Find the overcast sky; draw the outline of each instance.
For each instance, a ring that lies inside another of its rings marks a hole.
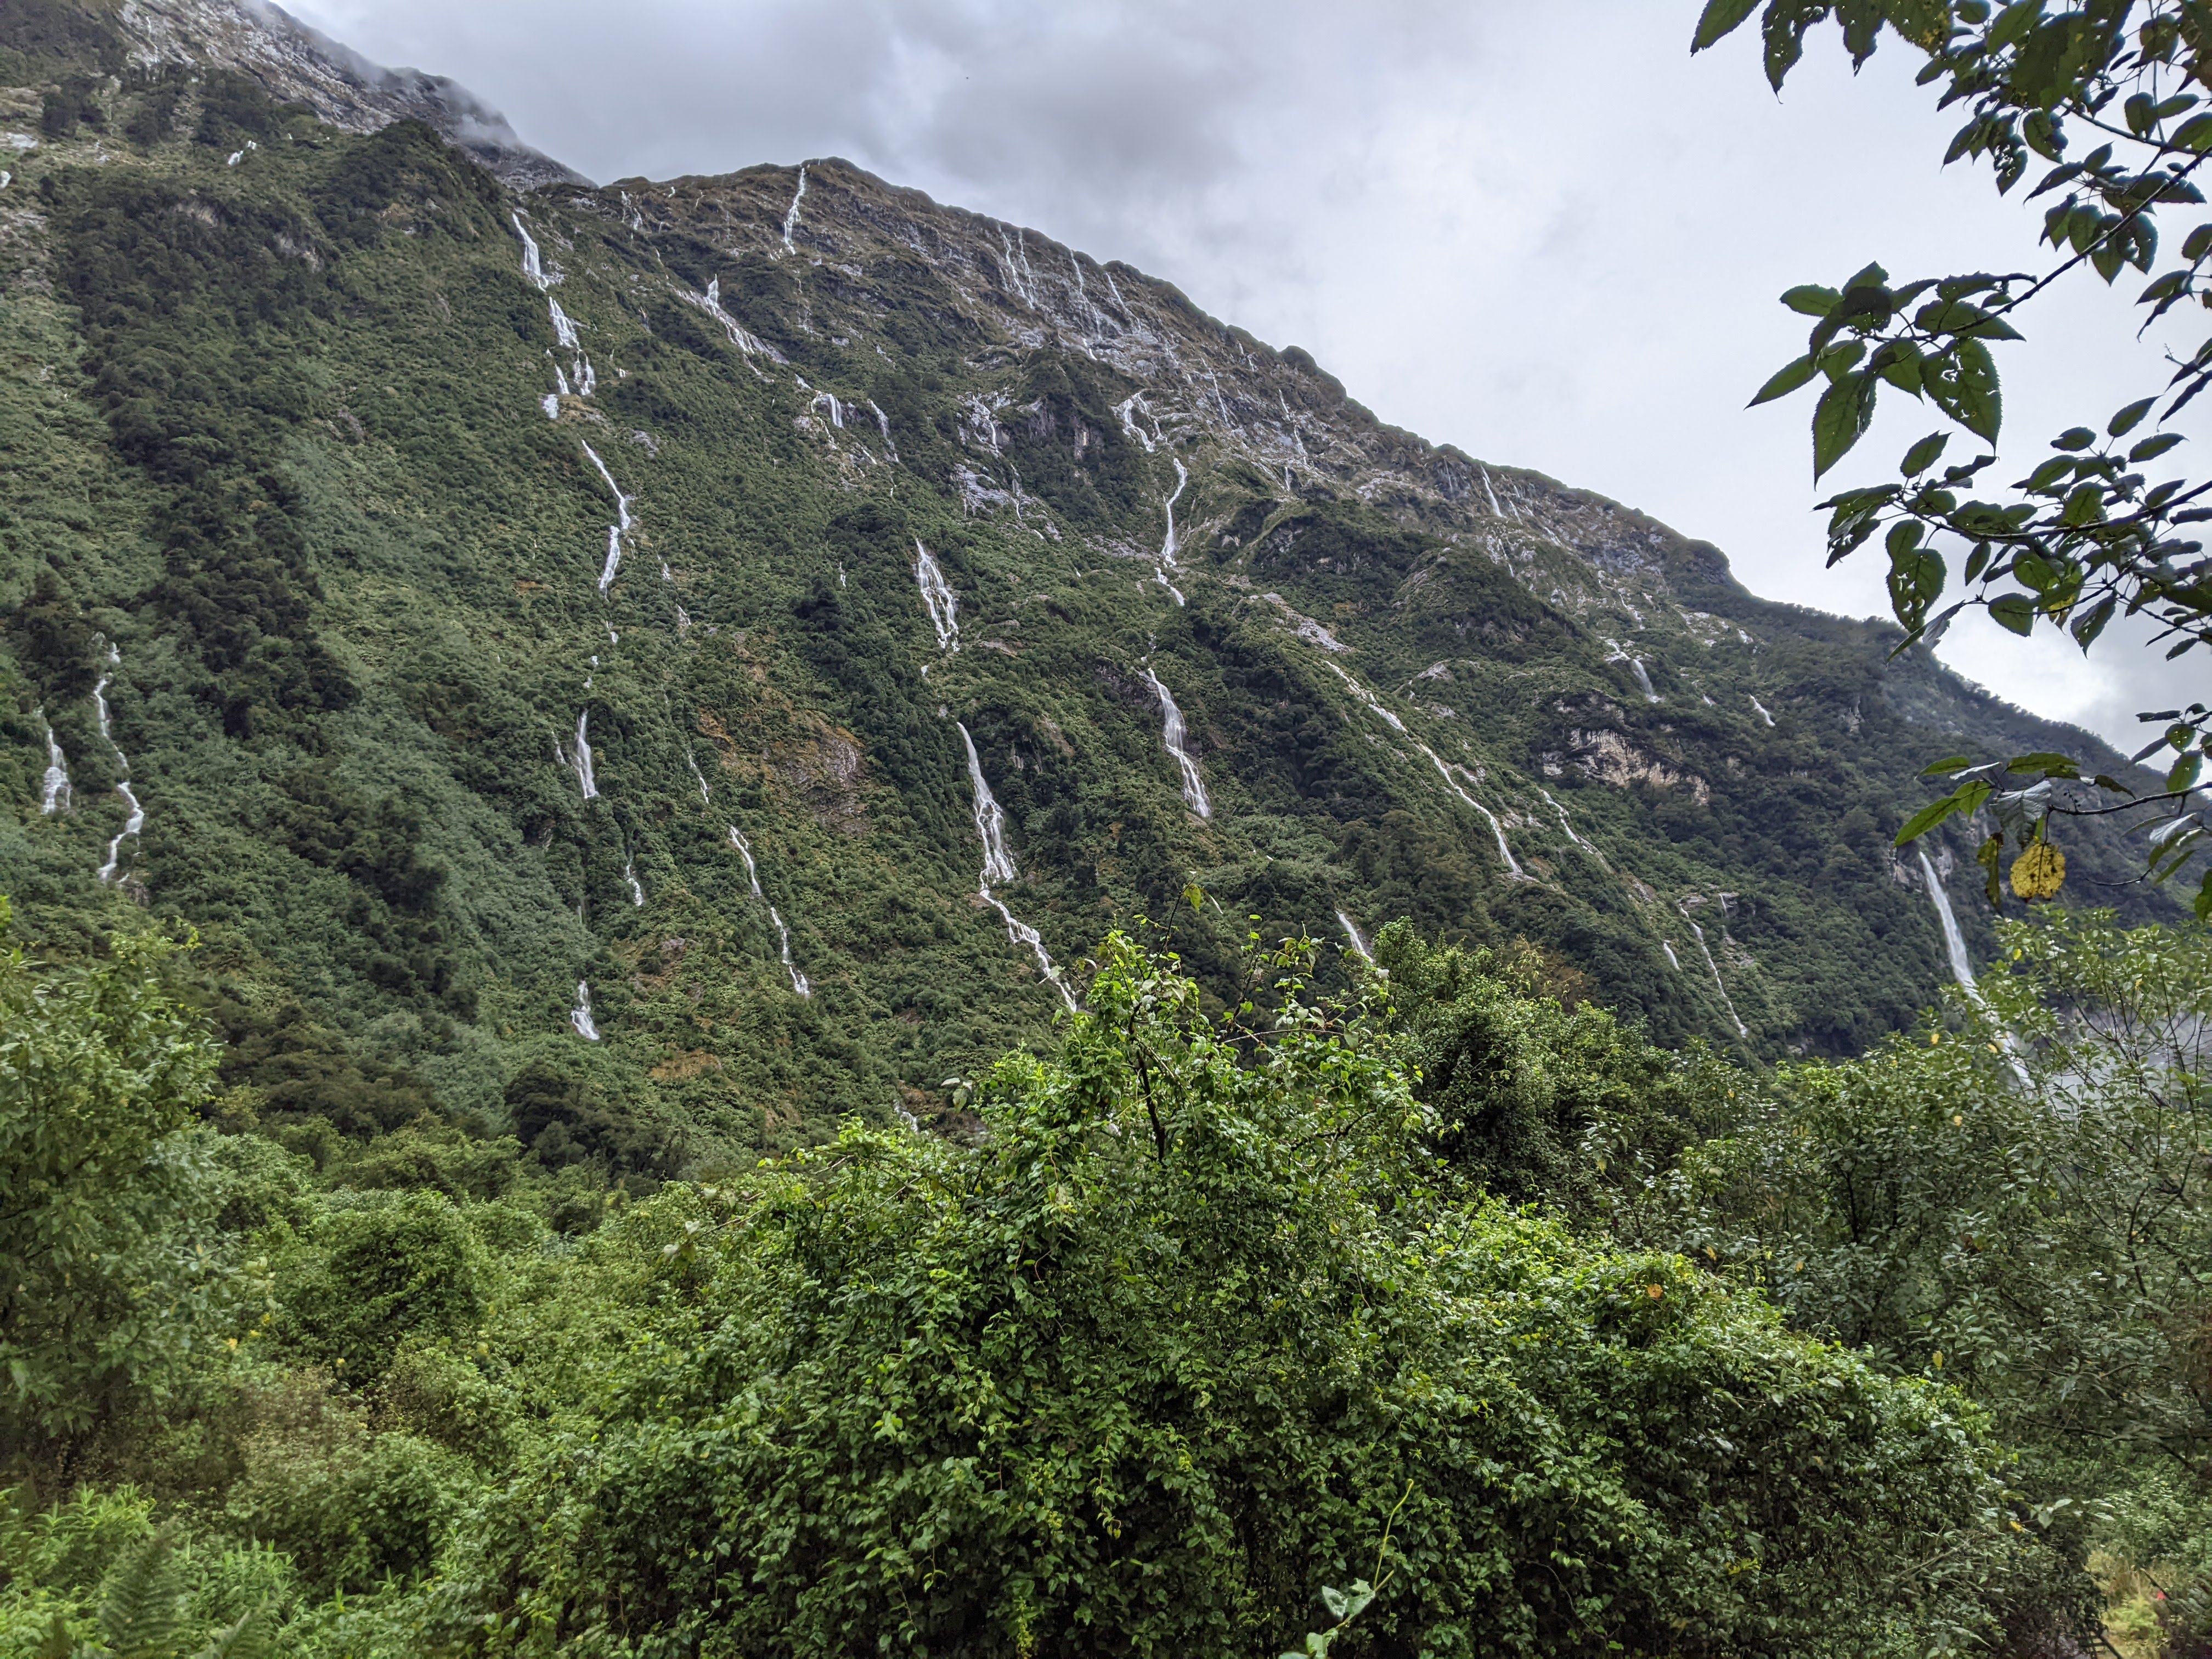
[[[1825,571],[1802,399],[1747,411],[1750,392],[1802,347],[1803,323],[1772,302],[1791,283],[1839,281],[1874,258],[1898,276],[2037,267],[2037,210],[1996,198],[1984,173],[1937,166],[1952,128],[1892,45],[1854,82],[1830,36],[1778,100],[1765,89],[1750,33],[1692,61],[1695,0],[1092,0],[1082,6],[1003,0],[298,0],[291,10],[373,58],[450,75],[505,112],[524,138],[597,179],[668,177],[841,155],[889,179],[1166,277],[1207,310],[1278,345],[1303,344],[1386,422],[1612,496],[1723,547],[1743,581],[1760,594],[1860,616],[1887,611],[1876,554]],[[2056,295],[2029,319],[2030,343],[2004,349],[2008,478],[2025,473],[2062,428],[2100,417],[2161,382],[2155,348],[2135,342],[2127,283],[2118,298],[2094,286]],[[2087,662],[2051,635],[2033,644],[1963,620],[1942,650],[1955,667],[2014,701],[2139,748],[2136,709],[2204,696],[2203,670],[2179,678],[2150,653],[2114,648]],[[1829,483],[1883,475],[1905,446],[1938,423],[1910,404],[1888,414]]]

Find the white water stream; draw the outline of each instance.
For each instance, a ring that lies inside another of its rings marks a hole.
[[[1952,971],[1971,1004],[1986,1017],[1990,1016],[1987,1003],[1980,992],[1963,935],[1946,890],[1924,848],[1917,849],[1925,884],[1937,913]],[[2031,1079],[2012,1036],[2008,1032],[1999,1032],[2008,1061],[2023,1088],[2031,1087]]]
[[[788,930],[775,905],[768,900],[760,882],[756,864],[746,840],[733,825],[727,828],[731,842],[739,851],[745,866],[753,895],[768,910],[779,938],[781,960],[790,978],[794,992],[802,998],[811,997],[811,985],[806,976],[796,969],[792,955]]]
[[[634,860],[626,856],[623,872],[624,879],[631,892],[634,906],[642,908],[647,902],[644,890],[634,870]]]
[[[579,980],[576,988],[577,1002],[568,1015],[571,1026],[580,1036],[592,1042],[600,1042],[600,1034],[594,1020],[591,1006],[588,982]]]
[[[1766,726],[1771,728],[1776,724],[1774,718],[1755,696],[1750,696],[1750,701],[1754,709],[1764,720]]]
[[[1355,923],[1345,910],[1338,908],[1334,914],[1352,948],[1362,959],[1371,963],[1372,958],[1369,945]]]
[[[1179,768],[1182,797],[1194,813],[1201,819],[1211,818],[1210,799],[1199,766],[1186,748],[1186,730],[1182,714],[1169,690],[1149,666],[1144,672],[1144,678],[1154,692],[1161,706],[1164,720],[1164,746]]]
[[[927,610],[941,649],[951,653],[958,651],[957,599],[935,559],[917,538],[915,574],[924,604]]]
[[[587,441],[580,446],[617,501],[618,518],[617,524],[609,527],[607,552],[597,587],[603,597],[607,593],[617,574],[623,553],[623,538],[633,528],[634,521],[629,509],[632,499],[625,495],[613,479],[603,460]]]
[[[64,756],[52,729],[40,711],[41,723],[45,729],[48,763],[42,777],[41,814],[47,817],[70,808],[71,791]]]
[[[1681,971],[1680,963],[1671,944],[1662,940],[1662,948],[1671,967],[1677,972]]]
[[[1451,775],[1451,769],[1426,744],[1414,738],[1415,746],[1429,760],[1450,792],[1463,803],[1480,814],[1492,828],[1499,854],[1507,869],[1509,880],[1532,881],[1513,855],[1497,816],[1459,785]],[[1324,659],[1328,665],[1364,704],[1401,734],[1411,737],[1401,720],[1381,702],[1379,697],[1335,662]]]
[[[1019,872],[1005,842],[1005,817],[986,780],[974,742],[964,724],[956,723],[963,740],[973,793],[973,816],[984,853],[979,893],[1001,915],[1011,942],[1024,945],[1032,951],[1042,971],[1060,993],[1071,1012],[1077,1007],[1076,1000],[1035,928],[1018,920],[992,890],[992,883],[1012,883]]]
[[[793,236],[799,222],[800,209],[807,187],[806,167],[803,165],[799,168],[796,189],[783,221],[782,242],[787,252],[796,253]]]
[[[1692,931],[1707,963],[1717,988],[1741,1038],[1748,1039],[1748,1032],[1735,1009],[1718,972],[1717,963],[1706,942],[1701,927],[1690,918],[1687,909],[1678,903],[1678,908]]]
[[[147,817],[131,786],[128,758],[113,740],[110,710],[105,694],[121,660],[118,648],[110,645],[106,659],[107,665],[98,679],[93,692],[100,733],[115,755],[122,778],[115,787],[127,806],[125,826],[109,843],[105,861],[97,872],[97,878],[104,885],[116,878],[118,871],[120,848],[125,840],[140,836]]]
[[[582,798],[586,800],[597,799],[599,793],[596,783],[593,756],[587,739],[588,709],[579,714],[573,752],[556,740],[555,744],[556,760],[576,775],[581,789]]]

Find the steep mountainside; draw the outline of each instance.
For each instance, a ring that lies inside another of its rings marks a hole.
[[[943,1111],[944,1083],[1048,1024],[1104,929],[1149,915],[1221,994],[1236,986],[1247,930],[1353,939],[1389,919],[1520,951],[1554,982],[1644,1017],[1656,1036],[1778,1054],[1851,1051],[1928,1001],[1950,970],[1929,878],[1948,883],[1972,946],[1991,939],[1963,838],[1900,859],[1887,843],[1931,758],[2081,742],[1994,702],[1879,628],[1763,603],[1734,583],[1720,553],[1612,502],[1382,426],[1312,361],[1204,317],[1168,283],[884,184],[841,161],[593,189],[532,152],[459,88],[353,63],[276,15],[203,0],[38,1],[0,15],[0,124],[21,135],[1,198],[0,877],[28,930],[64,944],[138,914],[196,925],[239,1109],[370,1129],[434,1109],[504,1123],[524,1062],[542,1056],[623,1111],[570,1110],[559,1132],[618,1162],[663,1166],[687,1144],[778,1145],[841,1112]],[[2077,891],[2128,872],[2115,831],[2076,845]]]

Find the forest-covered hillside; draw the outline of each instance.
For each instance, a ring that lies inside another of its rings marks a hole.
[[[653,1123],[653,1144],[771,1147],[823,1131],[838,1114],[943,1111],[944,1083],[1045,1029],[1104,929],[1149,915],[1218,991],[1247,930],[1342,938],[1404,915],[1436,937],[1530,951],[1565,990],[1751,1055],[1850,1052],[1908,1019],[1949,971],[1923,866],[1888,845],[1934,757],[2060,745],[1875,627],[1761,604],[1733,583],[1720,554],[1622,507],[1382,426],[1314,363],[1201,316],[1167,284],[825,162],[661,183],[514,189],[418,121],[346,131],[236,70],[179,61],[181,3],[113,15],[47,0],[10,10],[5,121],[21,133],[0,203],[8,293],[0,515],[0,878],[33,939],[179,921],[199,928],[230,1082],[274,1117],[392,1126],[425,1109],[495,1123],[513,1078],[539,1060]],[[1935,850],[1972,945],[1991,939],[1962,841]],[[2080,887],[2124,873],[2110,836],[2076,854]]]

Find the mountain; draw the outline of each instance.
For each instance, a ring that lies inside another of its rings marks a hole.
[[[234,1109],[295,1133],[370,1133],[432,1112],[495,1127],[516,1121],[518,1076],[556,1074],[612,1109],[570,1112],[562,1133],[637,1167],[809,1137],[838,1113],[942,1115],[954,1079],[1048,1030],[1104,930],[1150,917],[1215,996],[1239,995],[1249,932],[1352,942],[1393,917],[1513,954],[1545,984],[1639,1016],[1656,1036],[1767,1055],[1854,1051],[1930,1001],[1951,971],[1937,902],[1945,885],[1973,951],[1993,948],[1968,838],[1900,857],[1889,841],[1938,756],[2099,745],[2001,704],[1876,625],[1759,600],[1714,549],[1610,501],[1387,427],[1312,360],[1206,317],[1166,282],[886,184],[839,160],[597,188],[538,155],[452,82],[369,66],[270,9],[215,0],[13,0],[0,21],[0,119],[16,152],[1,194],[0,878],[27,936],[69,950],[118,927],[188,924]],[[2070,842],[2075,889],[2156,915],[2111,825]]]

